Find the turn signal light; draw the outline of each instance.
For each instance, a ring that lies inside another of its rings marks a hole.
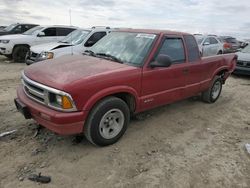
[[[73,106],[70,100],[67,96],[62,96],[62,108],[65,109],[72,109],[73,107]]]

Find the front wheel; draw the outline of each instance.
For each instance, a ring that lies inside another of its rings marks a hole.
[[[29,48],[27,46],[23,45],[19,46],[18,46],[13,49],[13,53],[12,55],[13,59],[15,62],[19,62],[21,63],[25,61],[25,59],[26,55],[29,50]]]
[[[214,103],[219,97],[221,93],[222,89],[222,81],[220,76],[215,76],[215,78],[213,80],[212,86],[206,91],[202,93],[202,100],[205,102],[210,103]]]
[[[130,120],[130,112],[128,107],[126,103],[122,100],[116,97],[108,97],[97,103],[91,111],[84,127],[84,133],[86,138],[92,143],[99,146],[105,146],[113,144],[119,140],[122,137],[126,130]]]

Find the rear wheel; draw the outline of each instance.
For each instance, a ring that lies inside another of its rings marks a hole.
[[[130,118],[130,114],[129,109],[127,105],[124,101],[119,98],[115,97],[108,97],[97,103],[90,113],[87,121],[84,127],[84,133],[87,139],[92,143],[96,145],[103,146],[111,145],[112,144],[116,142],[122,137],[126,130],[129,123]]]
[[[28,46],[21,45],[23,46],[18,46],[14,48],[12,56],[13,56],[13,60],[16,62],[24,62],[25,60],[26,55],[29,50]]]
[[[202,93],[202,100],[205,102],[210,103],[214,103],[219,97],[221,93],[222,89],[222,81],[220,76],[215,76],[214,80],[213,78],[213,83],[211,87],[206,91]]]

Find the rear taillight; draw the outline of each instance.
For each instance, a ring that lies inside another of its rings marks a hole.
[[[224,43],[223,46],[224,49],[228,49],[232,47],[231,44],[227,43]]]

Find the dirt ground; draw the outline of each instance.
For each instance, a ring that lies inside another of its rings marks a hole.
[[[223,89],[220,99],[214,104],[206,104],[197,99],[190,99],[156,109],[143,114],[141,120],[132,120],[127,132],[119,142],[111,146],[102,148],[91,145],[84,139],[79,143],[73,142],[74,137],[64,137],[56,135],[44,129],[35,138],[36,123],[31,120],[27,121],[15,109],[13,100],[16,96],[16,88],[20,82],[20,73],[26,65],[13,63],[0,56],[0,133],[16,129],[16,133],[0,139],[0,188],[57,187],[63,188],[76,187],[98,188],[129,187],[161,187],[194,188],[219,187],[234,188],[239,187],[250,188],[250,156],[243,145],[250,142],[250,77],[231,76]],[[38,184],[27,179],[30,173],[40,173],[53,177],[50,184]]]

